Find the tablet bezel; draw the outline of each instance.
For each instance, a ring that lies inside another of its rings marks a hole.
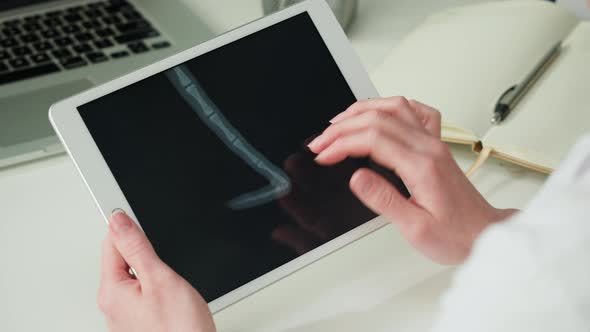
[[[140,226],[142,221],[137,219],[83,121],[77,109],[80,106],[120,89],[251,34],[304,12],[308,13],[357,100],[377,97],[378,93],[327,3],[322,0],[308,0],[281,11],[244,25],[197,46],[116,79],[112,81],[76,95],[52,105],[49,111],[49,118],[60,139],[75,165],[106,222],[114,209],[123,208]],[[210,310],[214,313],[275,282],[383,226],[386,222],[382,219],[376,218],[317,248],[210,302]]]

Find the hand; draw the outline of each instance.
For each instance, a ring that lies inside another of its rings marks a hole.
[[[141,331],[165,332],[170,331],[211,332],[216,330],[207,304],[196,290],[186,281],[160,260],[146,236],[130,218],[121,211],[111,217],[108,236],[104,239],[101,283],[98,298],[99,306],[106,316],[109,331],[122,331],[126,332]],[[137,274],[137,278],[129,273],[130,265]]]
[[[365,205],[390,219],[409,242],[424,254],[435,261],[445,264],[460,263],[469,255],[473,242],[487,225],[504,219],[515,211],[495,209],[486,201],[470,182],[454,160],[447,146],[440,140],[441,126],[440,113],[432,108],[415,101],[409,101],[402,97],[366,100],[358,102],[332,120],[332,124],[308,146],[317,155],[316,160],[321,165],[331,165],[342,161],[349,157],[369,157],[377,163],[394,171],[402,178],[412,196],[408,201],[388,181],[369,169],[361,169],[355,172],[350,181],[350,188]]]

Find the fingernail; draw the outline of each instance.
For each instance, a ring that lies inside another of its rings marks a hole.
[[[313,140],[307,145],[310,150],[315,151],[319,146],[319,144],[321,140],[322,135],[320,135]]]
[[[318,162],[322,160],[320,159],[323,159],[325,155],[325,153],[323,152],[319,154],[315,157],[314,161]]]
[[[328,122],[333,123],[340,121],[338,120],[341,120],[344,116],[344,112],[341,113],[337,115]]]
[[[320,133],[321,134],[316,134],[311,136],[311,137],[306,138],[303,143],[304,146],[307,146],[312,142],[319,136],[322,134]]]
[[[111,220],[109,224],[114,232],[118,234],[121,234],[125,232],[129,229],[130,229],[132,225],[132,221],[130,219],[122,209],[115,209],[112,214],[111,216]]]

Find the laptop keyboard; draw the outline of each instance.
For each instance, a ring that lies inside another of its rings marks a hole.
[[[160,33],[150,23],[131,3],[123,0],[111,0],[109,1],[100,1],[18,18],[0,22],[0,85],[44,75],[83,67],[93,64],[114,60],[170,46],[170,42],[160,39],[150,42],[152,38],[159,37]]]

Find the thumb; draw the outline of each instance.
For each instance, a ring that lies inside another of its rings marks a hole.
[[[360,201],[376,213],[384,216],[403,230],[407,230],[411,223],[421,219],[423,211],[413,204],[407,199],[387,180],[375,172],[369,169],[361,168],[354,173],[350,181],[350,188]]]
[[[162,263],[145,234],[128,215],[121,210],[118,210],[111,215],[109,225],[109,229],[113,243],[117,250],[128,265],[137,273],[137,277],[141,276],[143,278],[148,277],[154,273],[156,268],[158,268]]]

